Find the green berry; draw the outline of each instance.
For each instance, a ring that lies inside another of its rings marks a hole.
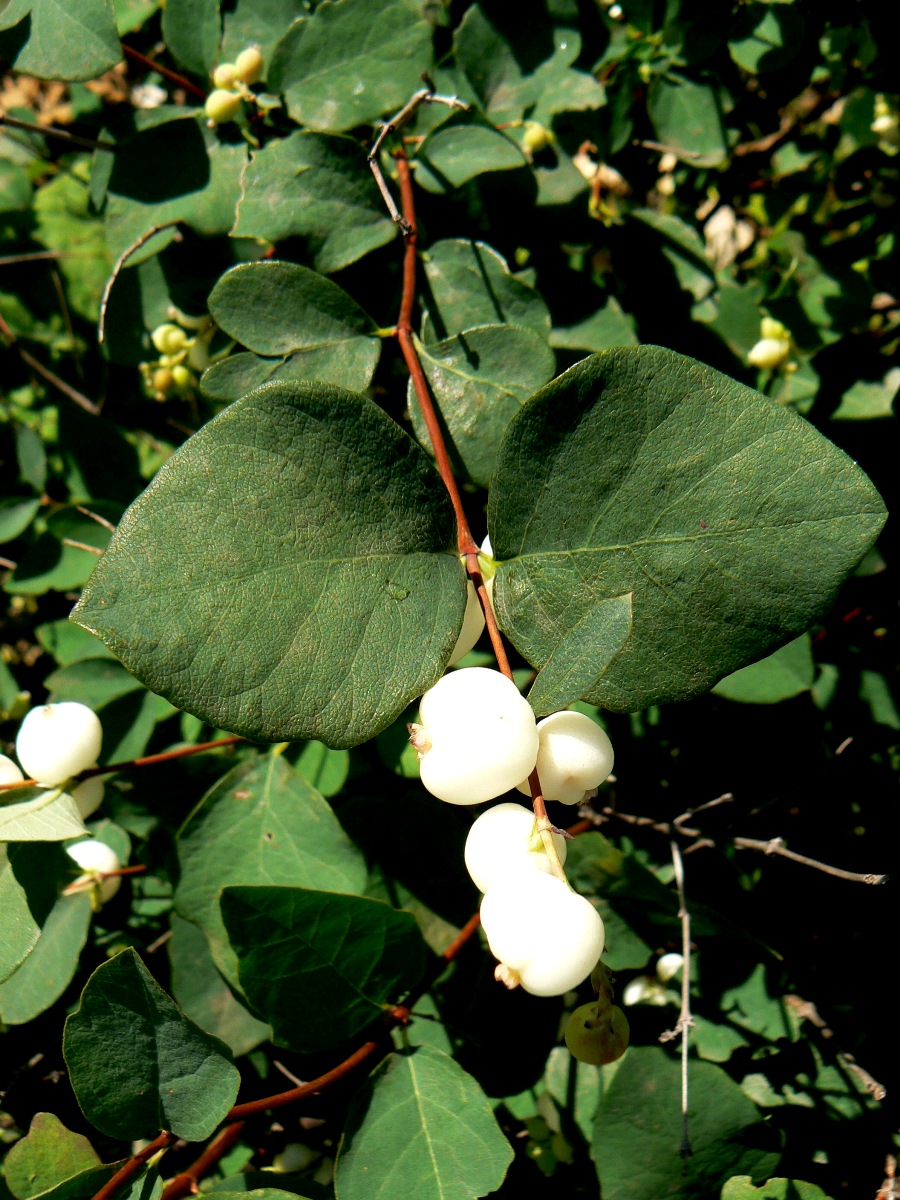
[[[207,116],[213,123],[218,124],[226,123],[233,120],[239,111],[241,104],[241,98],[237,93],[218,88],[211,92],[207,98],[204,110]]]

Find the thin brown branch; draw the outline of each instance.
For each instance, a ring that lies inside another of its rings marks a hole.
[[[100,406],[62,379],[36,359],[23,347],[5,320],[0,315],[0,335],[10,348],[16,351],[24,363],[30,367],[64,394],[92,415],[100,415]]]
[[[29,122],[0,113],[0,124],[28,132],[34,132],[68,142],[70,144],[77,145],[87,149],[96,150],[100,149],[115,152],[117,148],[114,143],[82,137],[50,125],[41,125]]]
[[[93,520],[112,533],[116,531],[116,526],[104,517],[81,505],[76,505],[76,510],[82,514]]]
[[[135,767],[144,767],[174,760],[210,750],[245,743],[248,739],[238,735],[233,735],[228,737],[190,746],[180,747],[157,754],[88,769],[80,773],[78,779],[85,779],[95,775],[107,774]]]
[[[689,1056],[689,1032],[694,1023],[690,1007],[690,959],[691,951],[690,928],[690,916],[685,897],[684,870],[680,848],[674,838],[670,842],[670,847],[679,901],[679,916],[682,928],[682,970],[681,1003],[679,1019],[674,1029],[660,1036],[660,1041],[667,1041],[681,1035],[681,1090],[682,1140],[679,1153],[685,1159],[693,1153],[690,1141],[688,1107],[689,1103],[688,1080]]]
[[[142,235],[121,253],[114,264],[112,272],[106,283],[101,299],[98,324],[98,343],[102,345],[105,339],[105,326],[107,309],[112,288],[119,274],[124,267],[129,258],[157,234],[166,229],[177,225],[181,222],[177,219],[156,225]]]
[[[99,557],[103,555],[104,551],[99,548],[83,542],[73,539],[65,537],[61,539],[61,544],[86,551]]]
[[[246,1123],[239,1120],[223,1128],[209,1144],[195,1161],[183,1172],[176,1175],[167,1183],[162,1194],[162,1200],[175,1200],[183,1196],[197,1194],[199,1182],[238,1140]]]
[[[124,56],[149,70],[154,71],[191,94],[203,100],[207,98],[207,91],[200,87],[184,76],[162,65],[122,42],[121,46]]]
[[[34,261],[45,260],[57,260],[63,257],[58,251],[48,250],[44,250],[4,256],[0,256],[0,266],[12,265]]]
[[[769,856],[774,855],[799,863],[840,879],[872,885],[882,885],[889,878],[888,874],[857,873],[833,866],[787,849],[779,836],[768,841],[735,836],[731,842],[736,848],[759,851]]]
[[[167,1148],[177,1140],[175,1135],[163,1130],[157,1137],[125,1163],[99,1191],[93,1196],[92,1200],[109,1200],[123,1184],[127,1183],[139,1173],[145,1163],[158,1152]]]

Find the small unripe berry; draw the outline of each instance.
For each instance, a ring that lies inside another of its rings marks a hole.
[[[0,784],[11,784],[23,782],[25,777],[17,765],[8,757],[4,755],[0,755]]]
[[[498,805],[481,814],[472,825],[465,846],[465,863],[469,874],[480,891],[485,892],[511,870],[530,869],[550,873],[552,868],[536,826],[533,812],[517,803],[511,802]],[[567,850],[565,838],[558,834],[552,834],[561,864],[565,862]]]
[[[538,722],[539,746],[536,764],[544,798],[568,804],[579,804],[591,796],[612,771],[614,758],[611,742],[603,729],[583,713],[569,711],[559,711]],[[529,783],[526,779],[517,785],[519,791],[530,795]]]
[[[590,903],[555,876],[530,870],[508,873],[491,886],[481,902],[481,922],[491,950],[501,963],[494,975],[510,987],[520,985],[528,992],[541,996],[560,995],[577,986],[589,975],[603,952],[605,937],[603,921]]]
[[[523,147],[528,155],[537,154],[548,146],[552,139],[552,135],[543,125],[533,121],[526,121],[522,141]]]
[[[208,118],[215,124],[221,124],[233,120],[239,111],[241,104],[241,97],[237,94],[223,89],[217,88],[210,93],[205,103],[204,110]]]
[[[235,68],[235,64],[226,62],[218,65],[215,69],[212,76],[213,82],[216,88],[226,90],[231,88],[237,80],[237,73]]]
[[[621,1008],[613,1006],[606,1012],[594,1002],[580,1006],[572,1014],[567,1023],[565,1031],[565,1041],[572,1055],[579,1061],[599,1066],[614,1062],[623,1055],[629,1043],[629,1024]]]
[[[235,60],[234,67],[236,77],[244,83],[249,85],[257,82],[261,75],[263,67],[263,58],[258,48],[250,47],[241,52]]]
[[[760,368],[773,369],[781,365],[788,357],[790,353],[790,341],[780,338],[763,338],[750,349],[747,358],[749,364]]]
[[[187,335],[184,329],[172,323],[165,323],[154,329],[151,334],[151,340],[155,348],[160,354],[171,355],[179,353],[184,347],[187,341]]]
[[[113,849],[95,838],[90,838],[75,843],[65,848],[67,853],[86,874],[79,877],[71,887],[72,891],[87,890],[98,882],[96,876],[106,873],[119,870],[121,866],[120,860]],[[99,893],[101,902],[105,903],[118,891],[121,884],[120,875],[99,881]]]
[[[16,741],[16,752],[23,769],[30,777],[45,785],[56,786],[96,763],[100,753],[102,738],[102,727],[96,714],[85,705],[72,701],[44,705],[29,712],[21,724]]]
[[[175,385],[175,381],[173,373],[171,369],[167,367],[160,367],[153,372],[151,380],[154,391],[164,396],[172,390]]]
[[[420,723],[411,727],[412,743],[419,753],[421,781],[434,796],[453,804],[474,804],[490,800],[513,788],[519,780],[533,770],[539,745],[534,712],[510,679],[488,668],[465,668],[445,674],[420,700]]]
[[[174,385],[180,391],[184,391],[190,388],[193,382],[193,376],[189,368],[182,364],[177,364],[171,368],[171,372]]]

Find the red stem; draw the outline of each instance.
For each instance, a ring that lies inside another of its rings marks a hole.
[[[238,1120],[222,1129],[210,1143],[203,1152],[187,1170],[173,1177],[166,1186],[162,1194],[162,1200],[176,1200],[180,1197],[197,1193],[199,1180],[218,1162],[237,1141],[245,1126],[245,1122]]]
[[[132,1179],[141,1169],[146,1161],[159,1151],[169,1147],[176,1139],[175,1135],[163,1130],[156,1138],[124,1164],[100,1190],[94,1195],[93,1200],[109,1200],[122,1185]]]
[[[122,42],[121,45],[124,56],[150,70],[157,72],[165,78],[205,101],[208,92],[180,74],[162,65]]]

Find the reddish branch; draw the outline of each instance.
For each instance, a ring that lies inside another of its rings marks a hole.
[[[162,65],[122,42],[122,50],[125,57],[139,64],[149,70],[154,71],[191,94],[203,100],[207,98],[207,91],[180,74]]]
[[[175,1135],[163,1130],[156,1138],[124,1164],[112,1177],[94,1196],[91,1200],[109,1200],[118,1190],[122,1186],[137,1175],[149,1159],[172,1144],[176,1139]]]

